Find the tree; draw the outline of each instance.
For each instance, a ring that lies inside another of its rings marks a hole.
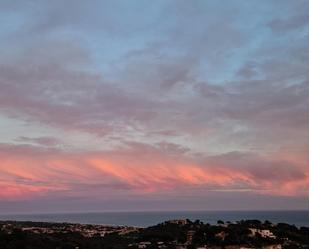
[[[217,223],[219,225],[223,225],[224,223],[224,221],[220,220],[218,220]]]

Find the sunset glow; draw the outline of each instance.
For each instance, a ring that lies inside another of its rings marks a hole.
[[[198,1],[96,1],[67,0],[63,1],[4,1],[0,3],[0,189],[0,212],[14,212],[135,210],[274,209],[309,209],[309,1]]]

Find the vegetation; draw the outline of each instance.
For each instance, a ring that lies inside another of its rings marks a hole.
[[[36,223],[10,223],[10,229],[5,226],[5,222],[0,223],[0,249],[57,249],[113,249],[158,248],[173,249],[182,247],[188,249],[200,247],[209,248],[223,248],[230,246],[253,248],[262,248],[272,245],[278,245],[278,248],[309,248],[309,227],[303,227],[299,228],[293,225],[281,223],[275,225],[267,221],[263,222],[256,220],[245,220],[234,223],[225,223],[222,221],[218,221],[217,225],[204,224],[199,221],[192,222],[187,219],[184,225],[173,222],[166,222],[153,226],[124,234],[120,234],[116,232],[108,234],[102,237],[97,234],[87,238],[78,232],[64,232],[42,233],[36,233],[30,230],[23,231],[21,228],[30,226],[45,227],[63,227],[65,224]]]

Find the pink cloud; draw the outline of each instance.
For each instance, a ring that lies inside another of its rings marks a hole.
[[[2,186],[0,196],[4,198],[32,198],[38,195],[58,195],[81,196],[87,194],[87,190],[91,188],[91,194],[98,197],[103,192],[109,195],[116,195],[120,191],[142,194],[151,193],[164,194],[165,190],[178,192],[188,188],[201,188],[206,191],[226,191],[235,190],[269,195],[286,196],[308,196],[309,172],[299,164],[292,161],[264,158],[250,154],[231,154],[205,158],[199,163],[180,153],[172,154],[154,147],[139,144],[129,148],[112,151],[108,151],[81,153],[74,153],[55,150],[44,150],[33,147],[10,146],[2,145],[0,156],[1,163],[0,168],[0,185]]]

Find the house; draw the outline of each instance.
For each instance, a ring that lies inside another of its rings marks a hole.
[[[187,245],[178,244],[177,246],[176,244],[176,249],[187,249]]]
[[[282,249],[282,245],[280,244],[277,244],[273,245],[265,246],[261,249]]]
[[[223,248],[227,249],[240,249],[240,246],[236,245],[228,245]]]
[[[263,229],[249,228],[249,229],[251,232],[251,236],[253,236],[253,237],[257,235],[259,235],[264,238],[269,238],[276,239],[276,237],[271,231],[267,229]]]
[[[221,239],[221,240],[225,240],[225,237],[228,235],[223,231],[220,232],[216,234],[215,233],[215,237]]]
[[[191,243],[193,239],[193,237],[195,233],[195,231],[193,230],[189,230],[187,233],[187,242]]]
[[[143,248],[147,248],[148,245],[151,245],[151,242],[147,241],[145,242],[141,242],[138,244],[138,248],[143,249]]]
[[[165,222],[165,223],[170,224],[184,225],[188,224],[188,220],[186,219],[176,219],[174,220],[170,220]]]

